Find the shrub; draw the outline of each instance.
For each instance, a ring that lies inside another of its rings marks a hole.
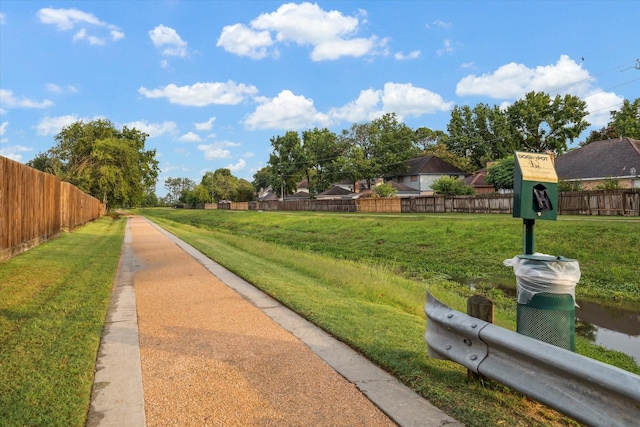
[[[475,194],[475,190],[471,186],[464,184],[464,182],[458,178],[446,176],[442,176],[442,177],[436,180],[431,186],[435,194],[456,195],[471,195]]]
[[[392,197],[396,195],[398,191],[394,188],[390,182],[386,182],[388,183],[381,184],[373,188],[374,192],[380,197]]]
[[[615,190],[624,188],[620,185],[618,178],[606,177],[604,181],[596,186],[596,189],[601,190]]]

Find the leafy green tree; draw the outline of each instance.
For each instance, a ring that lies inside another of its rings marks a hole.
[[[476,171],[477,167],[471,163],[471,158],[459,156],[449,150],[445,144],[446,143],[439,143],[435,146],[433,146],[422,153],[425,156],[432,155],[441,159],[463,171],[468,173],[472,173]]]
[[[343,153],[343,146],[339,143],[337,135],[325,128],[323,129],[314,128],[313,130],[304,131],[302,135],[303,165],[304,173],[309,184],[309,190],[311,197],[329,188],[335,181],[336,172],[334,160]]]
[[[584,142],[580,142],[579,146],[584,146],[592,142],[597,141],[612,139],[618,138],[620,136],[614,126],[609,125],[598,130],[592,130],[589,135]]]
[[[575,96],[568,94],[564,96],[558,95],[552,99],[549,95],[543,92],[530,92],[510,106],[507,111],[510,123],[514,127],[515,149],[533,152],[539,152],[552,151],[557,156],[561,154],[567,150],[568,144],[578,137],[590,124],[584,119],[587,115],[586,102]]]
[[[435,147],[445,142],[448,136],[445,132],[438,130],[435,131],[429,128],[425,127],[418,127],[414,132],[414,144],[420,151],[424,152],[432,150]]]
[[[155,150],[145,150],[144,146],[148,135],[135,129],[124,127],[120,131],[107,119],[98,119],[88,122],[80,121],[65,127],[55,137],[56,144],[44,155],[40,154],[31,164],[35,167],[40,168],[59,177],[64,181],[69,182],[89,194],[101,200],[107,208],[122,206],[139,206],[145,197],[147,190],[155,186],[159,169]]]
[[[212,172],[206,172],[201,181],[201,185],[207,190],[210,196],[210,199],[217,203],[222,200],[233,200],[235,195],[237,184],[238,186],[238,178],[232,175],[231,171],[227,168],[220,168]]]
[[[509,119],[506,113],[497,106],[491,107],[487,104],[480,103],[473,108],[466,106],[455,106],[451,113],[451,118],[447,128],[449,135],[444,141],[450,152],[461,158],[468,158],[471,165],[471,169],[476,170],[485,166],[487,162],[504,157],[514,150],[513,131],[509,123]]]
[[[344,154],[337,159],[336,163],[342,177],[353,182],[367,180],[367,188],[371,188],[371,184],[374,179],[391,173],[405,172],[406,168],[406,161],[417,156],[419,152],[414,145],[415,133],[405,124],[398,121],[395,113],[389,113],[369,123],[356,123],[348,130],[343,130],[340,140],[344,147]]]
[[[435,194],[454,195],[471,195],[475,194],[475,190],[470,186],[465,184],[461,179],[454,177],[447,176],[443,176],[431,183],[431,187]]]
[[[186,178],[176,178],[168,177],[164,182],[164,186],[168,193],[165,198],[165,202],[168,206],[174,204],[178,202],[182,194],[186,191],[190,191],[194,188],[196,184],[193,180]]]
[[[194,186],[191,190],[187,192],[185,198],[185,202],[189,204],[194,205],[205,203],[210,203],[212,199],[211,200],[211,195],[206,187],[201,184]]]
[[[626,137],[636,139],[640,139],[640,98],[636,98],[633,102],[625,99],[622,106],[619,110],[610,111],[610,120],[607,125],[599,130],[591,132],[585,141],[581,142],[579,146],[584,146],[595,141],[613,139],[621,137]]]
[[[626,137],[636,139],[640,139],[640,98],[636,98],[633,102],[625,99],[620,110],[610,112],[611,118],[609,125],[615,129],[620,137]]]
[[[247,202],[255,200],[255,192],[253,187],[251,183],[244,179],[239,179],[236,188],[233,200],[239,202]]]
[[[27,162],[27,165],[35,169],[48,173],[55,175],[56,171],[61,168],[58,159],[51,157],[49,152],[40,152],[31,160]]]
[[[143,200],[141,204],[141,207],[155,207],[160,205],[160,203],[159,199],[155,193],[156,192],[148,192]]]
[[[373,140],[372,152],[375,166],[377,173],[376,177],[382,176],[400,171],[406,171],[406,160],[417,157],[419,150],[414,146],[415,132],[404,123],[399,121],[395,113],[387,113],[381,117],[372,121],[371,124]]]
[[[515,160],[513,155],[499,160],[488,168],[488,172],[486,177],[485,182],[493,186],[496,190],[505,189],[513,189],[514,183],[514,178]]]
[[[253,175],[253,179],[252,184],[255,191],[257,192],[268,187],[270,184],[270,178],[272,174],[271,166],[265,166],[259,170]]]
[[[299,135],[294,131],[287,131],[284,136],[279,136],[273,137],[270,139],[273,150],[268,162],[271,170],[270,184],[275,191],[281,193],[282,196],[294,193],[297,187],[297,182],[301,179],[306,162]]]

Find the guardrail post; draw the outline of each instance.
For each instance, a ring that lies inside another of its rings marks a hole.
[[[494,303],[489,299],[480,295],[475,295],[467,299],[467,314],[474,317],[490,323],[494,323]],[[487,378],[469,369],[467,371],[469,379],[477,381],[479,380],[483,381]]]

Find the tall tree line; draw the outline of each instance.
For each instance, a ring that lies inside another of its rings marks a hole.
[[[331,184],[342,181],[364,181],[368,187],[375,178],[402,172],[407,159],[423,155],[435,155],[466,172],[471,173],[486,166],[487,162],[503,159],[513,154],[515,150],[538,152],[551,151],[557,156],[567,151],[569,147],[590,124],[585,119],[588,114],[586,103],[574,95],[557,95],[553,97],[543,92],[533,91],[507,108],[481,103],[474,106],[454,106],[446,132],[422,126],[414,130],[399,121],[393,112],[369,122],[357,123],[337,134],[325,129],[315,129],[302,132],[287,131],[285,135],[271,138],[272,152],[267,166],[255,174],[253,183],[256,190],[270,185],[280,196],[295,192],[297,181],[307,179],[311,196],[328,188]],[[621,110],[612,112],[611,128],[621,129],[627,137],[640,137],[637,132],[639,99],[632,103],[625,100]]]

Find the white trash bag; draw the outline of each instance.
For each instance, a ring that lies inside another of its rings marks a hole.
[[[517,302],[520,304],[527,304],[537,293],[570,294],[573,298],[575,304],[575,288],[581,276],[578,262],[575,260],[569,260],[559,257],[537,253],[532,256],[516,256],[511,259],[504,260],[503,264],[509,267],[513,267],[517,282]]]

